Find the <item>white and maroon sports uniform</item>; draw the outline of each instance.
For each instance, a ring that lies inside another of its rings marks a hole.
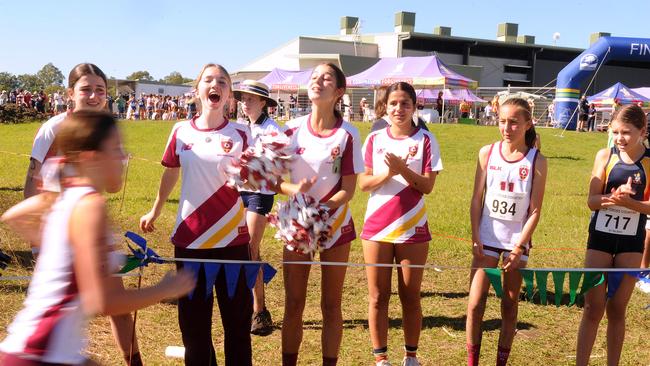
[[[409,185],[407,181],[400,175],[395,175],[371,193],[368,203],[361,238],[366,240],[390,243],[422,243],[431,240],[423,194]],[[384,161],[385,154],[390,152],[400,157],[406,157],[406,163],[411,170],[419,174],[442,171],[442,167],[439,146],[433,134],[421,128],[416,128],[410,136],[403,138],[396,138],[391,135],[390,126],[371,133],[367,138],[363,148],[365,164],[366,168],[372,169],[374,175],[386,173],[388,168]]]
[[[342,177],[348,175],[355,175],[363,171],[363,160],[361,154],[361,144],[358,130],[348,122],[339,119],[331,133],[327,135],[320,135],[313,131],[310,121],[311,114],[287,122],[285,132],[291,139],[291,148],[295,154],[290,166],[290,176],[292,182],[298,182],[303,179],[318,178],[307,194],[324,203],[341,189]],[[334,246],[350,242],[356,238],[356,234],[349,205],[346,204],[330,212],[333,221],[332,228],[332,238],[323,246],[328,249]]]
[[[61,124],[69,114],[67,112],[56,115],[41,125],[35,137],[31,153],[31,158],[33,158],[42,164],[47,159],[55,155],[56,153],[53,144],[55,137]]]
[[[241,123],[251,129],[250,130],[252,140],[251,145],[254,145],[261,136],[266,134],[275,133],[281,133],[282,130],[278,124],[271,118],[267,115],[263,113],[258,119],[257,121]],[[249,190],[241,190],[247,192],[261,193],[267,195],[275,195],[277,192],[265,189],[255,191]]]
[[[265,114],[262,114],[257,121],[245,123],[250,127],[253,144],[258,140],[260,136],[266,134],[274,132],[276,133],[280,133],[281,129],[279,125],[272,118]]]
[[[488,155],[485,191],[479,231],[481,243],[483,244],[485,254],[498,258],[502,252],[510,252],[519,239],[529,214],[529,207],[534,180],[535,162],[539,151],[535,148],[530,148],[524,157],[515,161],[509,161],[504,158],[501,149],[501,142],[492,144]],[[527,260],[527,251],[522,256],[522,260]]]
[[[0,352],[37,362],[74,365],[83,363],[85,359],[83,354],[86,344],[86,316],[80,308],[80,302],[73,262],[74,257],[68,231],[70,217],[75,206],[84,196],[96,192],[90,187],[72,187],[64,190],[49,214],[43,232],[41,249],[23,308],[8,328],[8,335],[0,345]]]
[[[57,115],[51,118],[40,127],[35,137],[33,144],[32,151],[30,156],[42,164],[41,169],[35,179],[37,179],[38,187],[41,191],[60,192],[62,188],[59,186],[58,171],[58,164],[62,161],[61,158],[56,156],[57,152],[53,143],[61,124],[72,112],[66,112]],[[34,248],[36,254],[39,248]]]
[[[174,245],[181,248],[194,249],[220,248],[248,244],[250,239],[245,219],[245,210],[239,192],[227,184],[226,168],[249,146],[251,138],[246,126],[229,122],[225,119],[222,125],[213,129],[199,129],[193,119],[176,123],[172,129],[161,164],[166,167],[182,167],[182,182],[178,213],[171,240]]]

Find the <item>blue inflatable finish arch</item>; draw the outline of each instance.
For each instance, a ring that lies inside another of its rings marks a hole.
[[[576,110],[581,93],[580,88],[582,83],[594,74],[599,67],[611,60],[622,61],[650,62],[650,39],[618,37],[602,37],[559,72],[557,79],[555,105],[555,119],[558,123],[558,127],[575,131],[578,114]]]

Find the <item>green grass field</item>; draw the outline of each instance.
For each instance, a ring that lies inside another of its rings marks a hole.
[[[606,134],[566,132],[562,138],[557,130],[541,129],[542,149],[548,159],[549,173],[542,217],[534,237],[535,245],[528,267],[582,267],[590,211],[586,205],[587,186],[595,152],[606,143]],[[480,147],[499,138],[497,128],[460,125],[435,125],[430,128],[440,143],[444,168],[427,200],[429,226],[434,235],[430,247],[428,263],[449,266],[470,266],[471,250],[468,242],[460,240],[470,238],[469,207],[477,154]],[[468,286],[468,270],[446,270],[425,273],[422,292],[424,316],[419,356],[424,365],[465,365],[465,314]],[[121,194],[110,196],[114,231],[136,230],[139,217],[149,210],[155,197],[162,169],[158,163],[172,124],[159,122],[129,122],[122,125],[127,147],[136,159],[131,160],[123,208],[119,211]],[[582,308],[545,306],[522,301],[520,306],[518,330],[510,360],[511,365],[574,365],[575,341]],[[367,321],[366,283],[363,268],[350,268],[347,273],[343,299],[344,317],[344,333],[339,365],[370,365],[372,360]],[[3,167],[0,176],[0,213],[20,200],[28,157],[5,153],[29,154],[33,137],[40,124],[0,125],[0,157]],[[182,345],[174,305],[160,304],[138,312],[138,336],[144,359],[148,365],[174,365],[182,362],[163,357],[167,345]],[[650,349],[645,338],[650,327],[649,312],[644,310],[650,299],[648,295],[635,290],[628,311],[627,333],[621,365],[650,365]],[[255,365],[280,364],[280,322],[283,312],[283,284],[280,272],[267,288],[267,304],[278,327],[270,337],[253,337]],[[299,361],[301,365],[320,365],[320,268],[313,267],[305,318],[305,333]],[[104,364],[117,365],[124,363],[112,340],[107,319],[94,319],[90,328],[90,355]],[[7,326],[20,308],[26,293],[27,282],[0,282],[0,294],[3,304],[0,313],[0,338],[4,337]],[[26,254],[28,247],[4,226],[0,225],[0,249],[17,257],[2,275],[27,275],[33,270]],[[481,364],[494,364],[500,319],[498,298],[490,296],[485,317]],[[160,255],[172,256],[172,245],[167,241],[176,215],[178,186],[157,223],[158,231],[146,237]],[[403,346],[399,301],[394,291],[390,309],[389,351],[393,361],[401,360]],[[273,239],[273,229],[268,228],[261,248],[264,258],[281,271],[281,244]],[[358,232],[362,225],[368,195],[358,190],[351,204]],[[593,365],[605,365],[605,319],[592,354]],[[217,307],[215,307],[213,337],[219,360],[223,362],[221,326]],[[152,265],[145,269],[144,283],[149,284],[157,280],[172,265]],[[350,261],[362,262],[361,244],[357,239],[353,244]],[[369,125],[357,124],[364,139],[369,131]],[[126,279],[129,286],[135,286],[135,279]]]

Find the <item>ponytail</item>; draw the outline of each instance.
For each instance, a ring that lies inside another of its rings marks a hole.
[[[534,147],[537,139],[537,134],[533,125],[526,131],[525,136],[525,142],[526,146],[530,149]]]

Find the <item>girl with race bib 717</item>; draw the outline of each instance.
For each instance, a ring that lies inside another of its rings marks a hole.
[[[591,217],[585,264],[586,268],[639,268],[644,250],[646,215],[650,213],[650,185],[647,177],[650,172],[650,151],[643,143],[646,133],[646,118],[642,109],[634,104],[619,109],[613,118],[610,128],[612,135],[613,147],[600,150],[596,156],[589,187],[588,206],[593,212]],[[608,319],[607,330],[607,357],[608,365],[618,365],[625,335],[625,322],[626,308],[634,287],[635,279],[629,276],[624,276],[615,294],[608,299],[606,295],[607,286],[598,286],[585,294],[585,305],[578,335],[576,365],[587,365],[597,333],[600,321],[606,310]]]

